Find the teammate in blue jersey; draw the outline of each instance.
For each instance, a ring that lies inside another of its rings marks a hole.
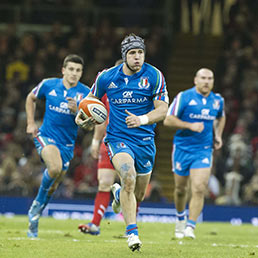
[[[40,156],[46,166],[38,193],[30,208],[28,213],[29,219],[29,229],[27,233],[28,237],[38,237],[38,224],[39,218],[54,192],[63,178],[69,166],[70,161],[73,157],[73,153],[78,127],[75,121],[78,103],[89,94],[90,89],[79,81],[82,75],[84,62],[80,56],[70,54],[64,60],[62,70],[63,78],[58,78],[46,79],[39,83],[28,95],[26,101],[27,127],[27,133],[33,136],[35,145]],[[36,107],[36,99],[41,99],[45,100],[45,113],[43,123],[39,129],[34,118]]]
[[[194,80],[195,86],[192,88],[179,93],[173,101],[169,108],[166,119],[164,121],[164,125],[178,129],[174,137],[172,156],[172,169],[174,173],[175,187],[175,192],[174,196],[177,213],[177,220],[175,230],[175,238],[189,237],[195,239],[194,231],[197,219],[203,209],[204,201],[204,195],[208,182],[211,170],[212,162],[212,155],[213,149],[219,149],[222,145],[222,135],[225,123],[224,104],[224,100],[220,94],[213,93],[212,90],[214,83],[214,76],[212,70],[205,68],[201,68],[196,74]],[[191,183],[191,197],[189,205],[189,216],[186,221],[186,210],[187,185],[189,178]]]
[[[100,98],[106,93],[110,103],[109,123],[107,127],[107,133],[104,141],[108,149],[110,158],[121,179],[121,188],[119,184],[114,184],[111,188],[114,198],[112,205],[114,212],[119,213],[121,209],[125,220],[128,245],[132,251],[140,249],[141,245],[138,235],[138,230],[136,222],[136,203],[143,200],[150,179],[155,157],[154,129],[157,122],[163,120],[166,115],[168,107],[168,96],[164,77],[158,69],[151,65],[144,62],[145,56],[145,46],[144,41],[141,37],[131,34],[124,38],[121,44],[121,51],[123,60],[122,64],[103,71],[99,73],[91,89],[90,97]],[[83,123],[83,117],[79,112],[76,120],[78,124]]]

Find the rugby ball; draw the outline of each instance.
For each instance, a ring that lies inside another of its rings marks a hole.
[[[95,98],[91,97],[85,97],[79,104],[79,110],[81,110],[85,116],[86,118],[91,117],[93,117],[96,121],[99,124],[103,123],[106,120],[107,116],[107,110],[104,104],[99,100]]]

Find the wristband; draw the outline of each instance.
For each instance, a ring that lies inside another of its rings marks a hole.
[[[100,141],[93,138],[92,141],[91,145],[96,146],[98,146],[100,142]]]
[[[140,123],[141,125],[145,125],[148,124],[149,120],[148,116],[146,115],[142,115],[137,117],[140,119]]]

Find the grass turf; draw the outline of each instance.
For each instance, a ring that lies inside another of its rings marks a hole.
[[[77,227],[83,221],[75,220],[56,220],[52,218],[41,218],[39,226],[39,239],[28,239],[26,235],[27,227],[27,217],[23,216],[16,216],[12,218],[7,218],[0,215],[0,258],[55,258],[59,257],[66,258],[77,258],[86,257],[101,258],[151,257],[170,257],[199,258],[203,257],[208,258],[233,258],[258,257],[258,241],[257,243],[258,228],[248,224],[244,224],[240,226],[233,226],[228,223],[203,223],[197,225],[195,240],[186,239],[180,240],[173,239],[174,224],[156,223],[138,223],[140,239],[143,243],[140,253],[137,251],[133,252],[128,248],[126,239],[118,237],[124,233],[125,229],[124,223],[115,221],[103,220],[101,226],[101,234],[97,236],[86,235],[78,232]]]

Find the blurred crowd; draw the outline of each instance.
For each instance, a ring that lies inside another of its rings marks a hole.
[[[224,31],[224,50],[219,60],[216,73],[217,90],[225,97],[227,121],[224,133],[224,146],[222,150],[215,153],[214,162],[214,172],[210,184],[213,189],[215,202],[218,204],[226,204],[239,205],[243,203],[258,203],[258,119],[258,26],[257,1],[241,0],[237,0],[230,10],[229,21],[225,26]]]
[[[12,23],[8,24],[0,34],[0,183],[0,195],[34,196],[39,185],[44,167],[37,153],[32,140],[26,133],[25,99],[30,90],[44,78],[61,76],[61,68],[64,57],[70,53],[80,54],[85,60],[85,67],[82,82],[91,86],[98,71],[111,66],[120,58],[120,42],[125,35],[132,31],[146,38],[147,57],[146,61],[156,66],[166,74],[167,60],[168,56],[166,51],[168,42],[163,28],[157,25],[143,29],[137,26],[131,27],[117,28],[108,17],[100,19],[97,26],[93,28],[84,17],[78,16],[71,20],[72,24],[67,29],[61,21],[54,21],[50,29],[39,33],[31,32],[30,27],[23,33],[19,33],[17,26]],[[210,201],[219,204],[239,205],[244,203],[249,204],[258,203],[258,114],[258,18],[250,1],[238,0],[231,8],[229,22],[224,25],[225,44],[215,72],[216,90],[222,94],[225,99],[227,120],[224,136],[224,147],[214,155],[214,164],[207,197]],[[71,163],[67,177],[54,196],[64,198],[93,197],[97,190],[97,161],[91,158],[90,152],[91,132],[87,133],[79,130],[74,159]],[[40,125],[44,112],[44,105],[38,102],[37,119]]]

